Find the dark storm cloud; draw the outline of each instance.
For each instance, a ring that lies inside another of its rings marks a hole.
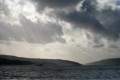
[[[96,16],[99,20],[100,21],[101,21],[103,26],[106,30],[109,36],[113,37],[115,39],[119,38],[120,34],[119,36],[120,32],[120,17],[119,19],[120,15],[120,10],[116,10],[108,9],[107,10],[103,10],[102,13],[97,13],[96,15],[98,16]]]
[[[102,32],[100,31],[104,32],[105,30],[101,23],[98,21],[94,15],[95,14],[91,14],[84,12],[80,12],[74,11],[76,12],[73,12],[69,14],[63,14],[63,13],[60,15],[59,15],[62,19],[71,23],[77,27],[78,28],[83,28],[90,29],[96,32]]]
[[[59,16],[64,20],[69,22],[73,24],[78,28],[78,27],[81,28],[89,29],[93,31],[94,32],[100,33],[104,35],[106,37],[115,39],[119,38],[120,26],[119,28],[120,24],[120,17],[119,19],[120,14],[120,10],[113,10],[109,8],[110,9],[104,10],[101,12],[97,11],[96,6],[97,4],[95,0],[86,0],[83,4],[81,8],[81,12],[76,11],[69,13],[65,14],[67,13],[62,12],[62,13],[57,16]],[[102,17],[104,18],[101,18]]]
[[[79,2],[83,0],[36,0],[34,1],[39,2],[39,5],[43,4],[42,8],[43,7],[50,7],[55,9],[51,14],[51,15],[56,16],[62,20],[69,22],[74,25],[78,28],[83,28],[92,30],[94,32],[99,33],[108,38],[114,39],[118,39],[119,37],[120,29],[119,25],[120,27],[120,10],[112,10],[112,8],[109,8],[102,11],[101,12],[97,10],[97,6],[98,4],[96,0],[85,0],[82,5],[81,10],[81,11],[72,10],[72,12],[66,13],[66,12],[62,10],[64,8],[73,6],[75,7],[78,3]],[[39,9],[39,6],[37,6],[37,9]],[[54,8],[59,8],[59,10],[58,10]],[[72,7],[71,9],[73,9]],[[67,12],[67,9],[66,10]]]
[[[37,7],[38,11],[40,9],[44,9],[45,7],[58,8],[63,8],[72,6],[78,4],[79,1],[83,1],[81,0],[32,0],[30,1],[37,2],[38,3]]]

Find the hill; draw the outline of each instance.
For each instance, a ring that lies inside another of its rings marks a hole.
[[[87,65],[115,65],[116,67],[116,65],[119,66],[120,66],[120,58],[113,58],[111,59],[106,59],[94,62],[86,64]]]
[[[0,55],[0,65],[31,65],[44,66],[80,66],[82,65],[76,62],[64,60],[54,59],[37,59],[33,58],[35,59],[31,58],[26,58],[13,56],[5,55]]]

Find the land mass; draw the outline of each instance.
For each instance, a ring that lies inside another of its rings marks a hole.
[[[86,64],[87,65],[108,65],[109,66],[110,65],[115,66],[113,65],[118,66],[120,66],[120,58],[112,58],[110,59],[106,59],[94,62]]]
[[[26,58],[13,56],[7,55],[0,55],[0,65],[31,65],[44,66],[80,66],[82,65],[76,62],[64,60],[56,59],[37,59],[33,58],[35,59],[31,58]]]

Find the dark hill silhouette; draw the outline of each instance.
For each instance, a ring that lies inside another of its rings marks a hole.
[[[94,62],[90,63],[86,64],[88,65],[113,65],[117,66],[115,65],[120,66],[120,58],[113,58],[111,59],[106,59]]]
[[[65,60],[53,59],[42,59],[28,58],[19,57],[6,55],[0,55],[0,65],[31,65],[44,66],[80,66],[82,65],[76,62],[69,61]]]

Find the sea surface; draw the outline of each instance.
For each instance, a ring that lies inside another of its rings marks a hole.
[[[120,66],[57,66],[59,67],[55,66],[44,66],[28,65],[1,65],[0,68],[0,80],[120,80]]]

